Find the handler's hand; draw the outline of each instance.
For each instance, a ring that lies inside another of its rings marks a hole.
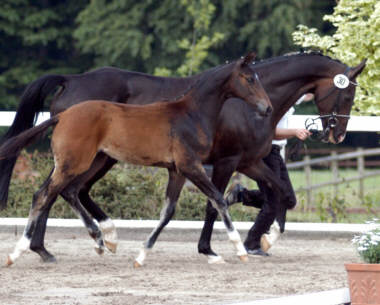
[[[307,131],[309,130],[303,129],[296,129],[295,134],[295,136],[299,139],[303,141],[309,136],[311,135],[311,132]]]

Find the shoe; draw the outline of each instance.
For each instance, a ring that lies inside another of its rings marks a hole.
[[[232,185],[227,192],[225,199],[227,202],[228,206],[230,206],[236,203],[241,201],[241,193],[244,189],[244,187],[238,183],[237,183],[233,185]]]
[[[267,257],[271,255],[267,253],[268,252],[264,252],[261,248],[254,249],[250,249],[246,248],[248,255],[263,256]]]

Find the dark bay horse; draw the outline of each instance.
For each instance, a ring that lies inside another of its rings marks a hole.
[[[117,160],[139,165],[164,167],[168,169],[171,180],[183,183],[186,178],[193,182],[210,200],[219,213],[225,225],[230,241],[234,244],[238,256],[244,261],[248,257],[239,235],[232,223],[223,196],[211,182],[202,165],[211,152],[218,117],[224,102],[229,98],[234,97],[244,101],[256,110],[262,109],[265,116],[269,116],[272,108],[268,97],[252,68],[253,53],[244,58],[205,73],[181,98],[172,102],[160,102],[147,105],[126,105],[104,101],[90,100],[74,106],[43,123],[7,140],[0,148],[0,159],[8,158],[18,154],[23,148],[41,135],[49,127],[54,126],[51,144],[54,157],[54,167],[50,175],[33,197],[33,201],[27,226],[13,253],[8,256],[8,265],[13,264],[23,251],[29,248],[33,234],[41,216],[55,201],[59,194],[69,197],[71,193],[77,189],[81,176],[85,175],[100,152]],[[143,264],[147,251],[151,249],[162,228],[168,221],[164,224],[160,224],[149,238],[136,261],[137,266]],[[77,205],[81,205],[78,196],[71,199]],[[164,210],[169,213],[174,210],[173,206]],[[169,182],[167,198],[171,191]]]
[[[353,82],[364,68],[364,62],[352,68],[319,53],[301,53],[288,56],[281,56],[255,63],[255,69],[258,73],[275,109],[275,116],[270,120],[259,116],[242,102],[228,100],[224,105],[219,119],[212,152],[206,162],[214,166],[212,181],[220,191],[224,190],[233,171],[237,170],[255,179],[262,180],[264,176],[261,171],[268,173],[268,169],[261,160],[269,151],[275,124],[288,109],[302,95],[307,92],[315,92],[318,109],[321,115],[338,114],[349,114],[356,90],[352,86],[341,91],[334,87],[333,78],[338,73],[347,74]],[[180,90],[185,90],[188,85],[194,83],[202,74],[187,78],[165,78],[111,68],[105,68],[80,75],[68,76],[56,75],[43,77],[30,84],[23,95],[16,118],[8,133],[9,137],[33,125],[34,114],[41,110],[44,98],[57,84],[62,86],[53,100],[51,108],[53,114],[65,109],[73,104],[89,99],[98,99],[103,98],[125,103],[150,103],[159,98],[176,96]],[[103,162],[103,167],[91,169],[78,195],[82,204],[100,224],[104,240],[114,245],[109,249],[115,250],[115,232],[113,223],[98,207],[88,195],[91,186],[111,168],[115,160],[99,157],[99,163]],[[209,202],[207,209],[206,221],[198,247],[200,253],[207,254],[211,262],[221,260],[211,249],[210,242],[213,221],[217,215]],[[347,118],[337,117],[338,122],[331,129],[328,117],[324,117],[323,121],[326,139],[336,143],[342,140],[346,131]],[[43,247],[43,237],[46,227],[46,221],[41,220],[36,229],[41,235],[34,234],[32,246],[44,260],[55,260]],[[7,193],[12,164],[0,161],[0,199],[3,203]],[[98,228],[79,206],[77,211],[81,214],[90,233],[96,240],[101,252],[103,242]],[[174,180],[170,188],[179,195],[182,185]],[[258,231],[254,229],[247,240],[260,238]],[[269,213],[268,224],[273,217],[275,207],[270,207],[266,214]],[[178,197],[173,196],[172,200],[176,201]],[[48,210],[44,215],[48,217]]]

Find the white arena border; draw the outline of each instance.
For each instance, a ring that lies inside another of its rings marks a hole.
[[[356,224],[334,223],[292,223],[286,222],[286,231],[292,232],[323,232],[346,233],[359,233],[367,231],[372,228],[369,224]],[[121,229],[124,228],[155,228],[158,224],[159,220],[126,220],[114,219],[113,221],[116,227]],[[72,228],[84,226],[80,219],[65,219],[49,218],[47,225],[49,227],[65,227]],[[173,220],[165,227],[172,229],[202,229],[204,221],[185,221]],[[0,218],[0,226],[25,226],[27,223],[27,218]],[[253,222],[233,222],[237,230],[249,230],[253,224]],[[213,228],[222,230],[225,228],[222,222],[218,221]]]
[[[222,305],[338,305],[343,304],[350,303],[350,297],[348,288],[342,288],[338,289],[320,292],[285,297],[268,299],[263,300],[259,300],[247,302],[231,303],[225,303]]]

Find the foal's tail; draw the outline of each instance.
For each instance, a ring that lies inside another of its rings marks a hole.
[[[11,138],[32,127],[37,119],[38,113],[42,111],[44,101],[49,94],[59,85],[62,85],[67,79],[61,75],[45,75],[28,85],[23,94],[14,120],[11,126],[1,140],[2,143]],[[17,159],[18,153],[17,153],[12,155],[14,157],[4,160],[0,160],[0,210],[5,209],[7,202],[9,185],[13,169]]]
[[[21,150],[28,145],[32,143],[44,135],[44,133],[49,127],[57,124],[59,120],[59,116],[55,116],[50,119],[38,125],[23,132],[18,135],[7,140],[0,146],[0,159],[2,163],[6,163],[10,159],[17,158]],[[6,206],[2,206],[3,209]]]
[[[51,126],[57,124],[59,120],[58,115],[57,115],[39,125],[38,125],[23,132],[16,136],[5,141],[0,147],[0,160],[7,159],[14,157],[19,155],[21,150],[26,146],[27,146],[43,136],[45,131]]]

